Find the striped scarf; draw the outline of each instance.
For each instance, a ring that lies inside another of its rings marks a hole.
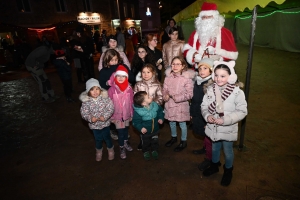
[[[213,86],[213,91],[216,97],[214,102],[209,105],[208,109],[211,114],[213,114],[218,113],[220,117],[223,117],[224,115],[223,103],[222,100],[225,101],[230,95],[233,91],[235,87],[235,84],[227,84],[227,85],[222,94],[221,93],[221,98],[218,98],[217,95],[219,96],[220,92],[218,91],[216,92],[216,86],[219,91],[219,87],[215,84]],[[216,109],[216,105],[218,105],[217,107]],[[217,100],[220,99],[219,101]]]

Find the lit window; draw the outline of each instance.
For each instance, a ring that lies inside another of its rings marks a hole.
[[[150,8],[148,7],[147,6],[146,16],[151,16]]]

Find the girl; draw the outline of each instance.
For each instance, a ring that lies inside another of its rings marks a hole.
[[[93,133],[95,138],[96,148],[96,161],[102,161],[102,143],[104,139],[107,147],[108,153],[108,160],[114,160],[114,147],[110,135],[110,131],[109,127],[110,123],[110,118],[113,113],[114,109],[113,103],[108,97],[107,91],[100,87],[98,80],[91,78],[86,83],[86,90],[78,97],[82,101],[82,105],[80,111],[83,119],[89,122],[89,126]]]
[[[140,72],[141,72],[142,67],[147,63],[149,63],[155,66],[154,56],[153,58],[152,54],[148,54],[146,47],[142,46],[138,46],[136,53],[134,55],[132,62],[132,71],[135,77]]]
[[[137,79],[138,82],[135,84],[134,89],[134,94],[140,91],[146,91],[149,96],[150,97],[154,99],[152,100],[158,104],[158,105],[162,106],[163,102],[163,98],[162,91],[161,83],[156,79],[156,70],[154,66],[148,63],[141,68],[142,79]],[[142,141],[141,139],[137,149],[138,150],[142,150]],[[140,76],[139,74],[138,77]]]
[[[120,55],[125,65],[127,65],[130,70],[130,64],[126,55],[123,51],[124,51],[123,47],[119,45],[118,47],[118,45],[116,36],[112,35],[111,34],[108,38],[108,46],[103,46],[102,49],[103,54],[102,52],[99,62],[98,68],[99,72],[103,67],[104,63],[103,64],[104,58],[104,53],[109,49],[113,49],[117,51]]]
[[[158,40],[156,35],[152,33],[150,33],[145,37],[146,43],[147,44],[145,44],[149,54],[151,54],[154,59],[155,63],[156,70],[158,75],[157,78],[160,82],[161,80],[161,71],[163,67],[162,56],[162,52],[158,49],[156,48]]]
[[[190,111],[191,117],[193,121],[193,126],[192,126],[194,133],[204,137],[204,144],[202,149],[198,150],[193,150],[194,155],[195,154],[206,154],[204,161],[197,167],[202,171],[210,166],[211,159],[212,153],[211,155],[212,150],[211,146],[212,144],[211,140],[205,135],[205,128],[206,122],[199,111],[204,95],[204,88],[203,90],[204,85],[208,83],[209,80],[211,80],[211,75],[213,67],[213,60],[209,58],[204,58],[199,62],[198,67],[198,76],[196,76],[196,80],[194,86],[193,93],[193,97],[191,101]]]
[[[133,113],[133,91],[131,87],[128,82],[128,70],[123,65],[119,65],[116,71],[112,76],[114,79],[111,86],[108,91],[109,96],[112,100],[115,108],[113,115],[111,118],[112,121],[116,126],[118,133],[118,141],[120,148],[120,155],[121,159],[126,159],[126,150],[131,151],[133,150],[128,141],[128,135],[129,123],[132,119]]]
[[[178,32],[177,28],[173,27],[169,29],[169,37],[171,38],[168,42],[163,45],[163,52],[162,50],[163,57],[163,61],[165,68],[171,66],[171,62],[174,57],[177,56],[183,56],[182,49],[183,51],[184,41],[178,39]]]
[[[187,71],[187,65],[183,57],[174,57],[171,63],[171,71],[167,72],[163,87],[163,98],[165,102],[165,118],[169,120],[171,131],[171,136],[172,136],[171,140],[166,143],[165,146],[168,147],[172,146],[177,141],[176,122],[179,122],[180,127],[182,132],[180,144],[173,150],[178,152],[183,150],[187,145],[187,132],[186,121],[190,121],[189,104],[188,100],[192,99],[193,91],[193,83],[192,79],[183,75],[183,71]]]
[[[114,80],[114,77],[113,79],[112,75],[116,70],[119,65],[123,63],[122,59],[121,59],[120,55],[116,50],[112,49],[108,49],[103,55],[103,68],[100,70],[98,79],[101,86],[103,88],[107,90],[109,89],[110,85]],[[129,68],[124,64],[122,65],[127,69],[128,73],[128,80],[130,83],[134,83],[135,79]],[[114,124],[111,124],[111,136],[114,140],[118,140],[118,136]]]
[[[205,130],[206,135],[212,140],[212,161],[210,167],[203,171],[203,176],[209,176],[219,171],[220,161],[220,154],[222,145],[225,157],[224,173],[220,184],[227,187],[230,183],[232,178],[233,162],[234,157],[233,150],[233,141],[237,141],[238,129],[238,122],[244,118],[247,114],[247,104],[244,93],[239,87],[243,87],[243,84],[237,81],[237,76],[234,70],[235,61],[226,62],[216,61],[214,63],[214,69],[212,76],[214,83],[208,86],[207,91],[203,99],[203,102],[201,106],[201,111],[204,118],[208,123],[207,124]]]

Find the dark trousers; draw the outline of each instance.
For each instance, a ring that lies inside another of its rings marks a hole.
[[[71,97],[72,89],[73,91],[72,83],[72,79],[66,80],[61,79],[63,84],[64,92],[66,96],[67,97]]]
[[[157,151],[159,146],[158,139],[158,130],[157,132],[151,133],[141,134],[142,144],[142,151],[145,152],[153,150],[151,151]]]
[[[102,149],[103,144],[102,146],[103,141],[105,141],[107,148],[112,148],[113,146],[113,145],[110,135],[109,127],[105,127],[102,129],[92,129],[94,135],[95,141],[96,150],[97,149]]]
[[[118,134],[118,140],[119,146],[124,146],[124,140],[128,140],[128,131],[129,127],[124,127],[126,128],[118,129],[117,128]]]

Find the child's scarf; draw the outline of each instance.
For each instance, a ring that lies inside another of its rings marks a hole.
[[[215,96],[216,97],[214,102],[210,104],[208,109],[211,114],[213,114],[218,113],[220,117],[222,117],[224,116],[224,112],[223,101],[225,101],[230,95],[233,91],[235,87],[235,85],[233,84],[227,84],[226,88],[224,90],[222,94],[219,87],[216,83],[214,83],[213,88],[213,89]]]
[[[115,82],[115,83],[123,93],[128,86],[130,84],[128,82],[128,78],[126,77],[125,81],[123,83],[119,83],[117,80],[117,78],[116,76],[114,80]]]

